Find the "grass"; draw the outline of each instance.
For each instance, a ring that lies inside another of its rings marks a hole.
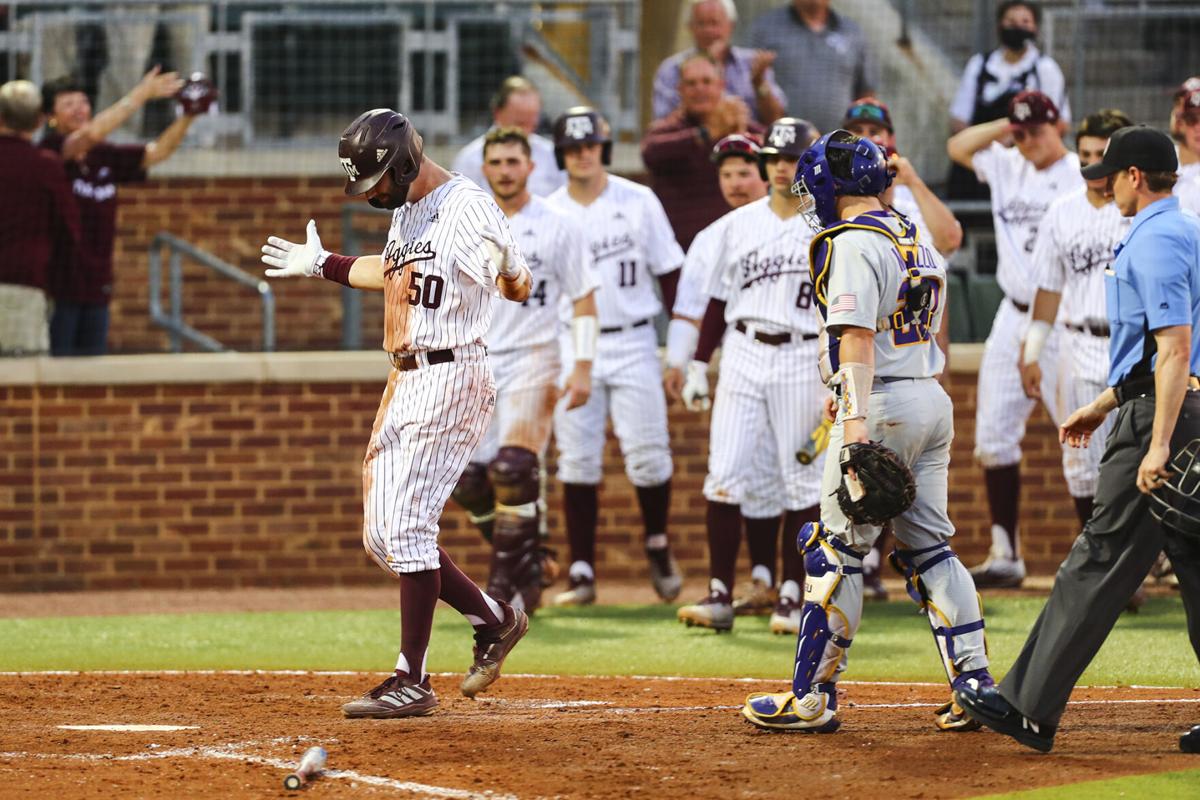
[[[398,611],[331,611],[323,612],[221,613],[18,619],[0,619],[0,671],[136,669],[335,669],[387,671],[394,663],[399,633]],[[509,659],[507,670],[551,674],[630,674],[783,678],[791,672],[794,639],[770,635],[764,618],[739,620],[733,635],[719,635],[677,624],[672,607],[603,606],[580,609],[548,609],[538,612],[528,637]],[[1080,682],[1088,684],[1196,685],[1200,674],[1187,638],[1182,608],[1176,598],[1155,598],[1137,616],[1125,616]],[[852,649],[847,679],[944,681],[927,623],[908,600],[869,605]],[[999,675],[1012,662],[1043,603],[1040,598],[1006,598],[989,601],[987,612],[989,647]],[[462,671],[470,661],[470,628],[460,616],[443,607],[436,618],[429,661],[431,671]]]
[[[1133,798],[1153,798],[1157,800],[1193,800],[1200,795],[1200,770],[1186,770],[1084,782],[1069,785],[1043,788],[976,798],[976,800],[1127,800]]]

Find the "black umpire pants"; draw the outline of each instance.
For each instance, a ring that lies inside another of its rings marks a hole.
[[[1136,472],[1148,448],[1154,415],[1154,396],[1131,399],[1121,405],[1101,463],[1093,513],[1057,573],[1052,591],[1019,656],[999,686],[1001,695],[1026,717],[1040,724],[1057,725],[1076,683],[1109,634],[1126,605],[1155,562],[1159,552],[1165,549],[1178,577],[1191,644],[1200,659],[1200,542],[1166,532],[1151,515],[1149,499],[1136,488]],[[1200,434],[1200,391],[1187,391],[1172,439],[1172,455]]]

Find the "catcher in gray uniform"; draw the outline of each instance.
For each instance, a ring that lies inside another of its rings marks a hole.
[[[889,519],[898,544],[891,561],[907,577],[910,593],[926,612],[950,685],[992,685],[985,648],[982,614],[973,581],[948,544],[955,530],[947,514],[947,476],[953,429],[951,400],[934,377],[943,369],[944,357],[934,340],[944,311],[945,261],[918,237],[916,225],[878,200],[893,178],[878,145],[840,129],[821,138],[801,156],[793,189],[817,234],[809,252],[815,298],[824,323],[829,352],[822,359],[822,375],[839,396],[822,483],[821,522],[804,524],[797,541],[804,553],[807,578],[791,692],[750,695],[741,713],[758,728],[829,733],[839,728],[836,685],[863,612],[862,560],[880,534],[880,524]],[[952,701],[935,711],[938,728],[958,731],[976,726]]]

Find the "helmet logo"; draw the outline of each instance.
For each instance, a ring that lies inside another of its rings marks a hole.
[[[1017,120],[1022,120],[1029,119],[1032,113],[1029,105],[1024,102],[1014,104],[1013,115]]]
[[[574,139],[583,139],[594,134],[594,129],[592,119],[587,116],[580,116],[578,117],[570,117],[565,122],[565,133],[566,137]]]
[[[380,149],[376,149],[377,162],[382,162],[388,151],[384,148]]]
[[[786,125],[778,125],[773,127],[770,133],[770,141],[773,146],[777,148],[783,148],[796,141],[796,133],[793,127]]]
[[[347,174],[350,181],[355,181],[359,174],[357,169],[350,158],[343,157],[339,159],[343,168]]]

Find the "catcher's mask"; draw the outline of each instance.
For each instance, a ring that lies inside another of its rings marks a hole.
[[[1173,473],[1159,488],[1150,493],[1150,508],[1152,516],[1166,529],[1185,536],[1200,538],[1200,498],[1195,497],[1200,489],[1200,439],[1195,439],[1190,442],[1171,459],[1168,466]]]

